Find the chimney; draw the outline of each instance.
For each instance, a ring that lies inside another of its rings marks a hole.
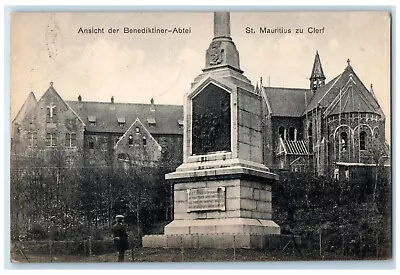
[[[78,102],[82,102],[82,96],[80,94],[78,97]]]
[[[155,99],[151,98],[150,103],[150,111],[155,112],[155,105],[154,100]]]
[[[112,95],[111,100],[110,110],[115,110],[116,106],[115,108],[114,99],[114,95],[113,97]]]

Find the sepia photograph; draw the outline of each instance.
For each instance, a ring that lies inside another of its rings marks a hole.
[[[392,13],[390,9],[281,11],[264,9],[257,11],[234,11],[58,12],[10,12],[10,45],[10,192],[10,241],[9,261],[16,265],[30,263],[186,263],[308,261],[387,261],[393,258],[392,205],[391,117]]]

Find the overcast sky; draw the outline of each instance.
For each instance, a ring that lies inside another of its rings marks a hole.
[[[51,82],[60,95],[67,100],[76,100],[79,94],[86,101],[109,101],[113,95],[116,102],[149,103],[152,96],[158,104],[182,104],[184,95],[189,89],[191,83],[205,66],[205,54],[213,35],[213,13],[13,13],[11,19],[11,84],[11,119],[15,116],[31,90],[39,100]],[[373,82],[375,92],[386,116],[386,137],[390,139],[390,15],[383,12],[263,12],[255,13],[231,12],[231,34],[239,52],[241,68],[254,85],[262,76],[264,84],[273,86],[307,88],[316,50],[319,52],[324,72],[328,81],[344,71],[348,57],[355,71],[368,89]],[[123,34],[123,27],[138,28],[148,27],[169,28],[180,27],[191,28],[191,34]],[[291,34],[259,34],[259,27],[292,29]],[[79,28],[105,28],[105,34],[78,34]],[[309,27],[324,28],[324,33],[310,35],[307,31]],[[106,31],[111,27],[120,29],[119,34],[110,34]],[[246,33],[246,27],[254,27],[255,34]],[[305,29],[303,34],[295,34],[295,28]]]

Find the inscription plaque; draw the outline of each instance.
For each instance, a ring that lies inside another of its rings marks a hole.
[[[205,188],[189,189],[187,190],[188,194],[188,205],[187,212],[204,211],[209,211],[214,210],[225,211],[225,187],[219,187],[215,188]]]
[[[211,84],[192,99],[193,112],[192,129],[192,154],[204,154],[221,151],[231,151],[231,118],[230,97],[230,93],[215,85]]]

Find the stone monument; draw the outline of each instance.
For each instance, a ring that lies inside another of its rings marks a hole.
[[[249,248],[265,246],[265,235],[280,234],[280,228],[272,219],[271,184],[277,180],[277,175],[271,172],[263,163],[263,147],[261,98],[248,78],[244,76],[239,63],[239,54],[230,35],[230,13],[217,11],[214,15],[214,37],[206,53],[206,64],[202,74],[195,78],[190,90],[185,96],[184,111],[184,153],[183,164],[178,167],[176,171],[165,176],[174,186],[174,220],[165,226],[164,235],[149,235],[142,238],[143,247],[204,247],[231,248],[233,244],[237,247]]]

